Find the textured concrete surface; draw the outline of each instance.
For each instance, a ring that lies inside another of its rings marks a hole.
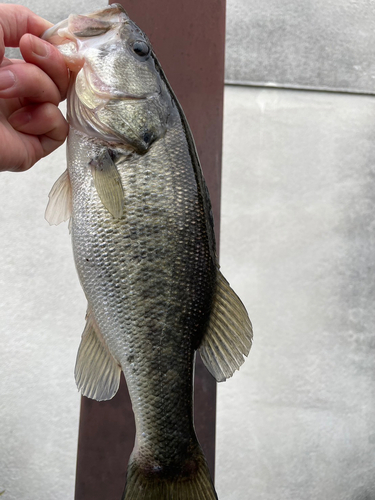
[[[262,85],[275,85],[298,88],[314,88],[375,93],[375,66],[373,54],[373,48],[375,41],[375,18],[373,2],[369,0],[281,0],[227,0],[226,82]]]
[[[254,346],[246,363],[234,377],[218,387],[217,446],[217,486],[219,498],[226,500],[253,498],[259,500],[369,500],[375,498],[375,327],[374,303],[375,293],[375,148],[374,138],[375,99],[364,96],[351,96],[322,93],[228,87],[225,94],[225,113],[222,208],[221,259],[223,272],[248,307],[254,326]]]

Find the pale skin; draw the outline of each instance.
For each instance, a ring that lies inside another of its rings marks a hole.
[[[62,56],[56,48],[39,38],[52,24],[20,5],[0,4],[0,171],[11,171],[18,172],[27,170],[38,161],[56,149],[65,141],[68,131],[68,124],[58,108],[58,104],[65,99],[69,81],[69,73]],[[25,61],[11,60],[4,58],[5,47],[19,47]]]

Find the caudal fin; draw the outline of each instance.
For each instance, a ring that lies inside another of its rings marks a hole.
[[[127,482],[122,500],[218,500],[210,475],[207,464],[202,452],[200,452],[196,459],[190,463],[190,467],[185,468],[185,472],[177,471],[172,469],[168,472],[147,468],[143,468],[133,459],[129,462],[127,477]]]

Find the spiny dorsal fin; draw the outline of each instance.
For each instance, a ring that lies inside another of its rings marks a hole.
[[[77,386],[84,396],[100,401],[111,399],[117,392],[120,380],[121,368],[110,353],[89,308],[88,309],[86,319],[86,324],[77,356],[75,371],[75,378]]]
[[[124,193],[120,175],[115,164],[106,148],[97,157],[90,162],[91,170],[97,192],[103,204],[113,217],[117,219],[122,218],[124,207]]]
[[[71,217],[72,213],[72,190],[69,175],[66,169],[63,174],[59,177],[53,186],[49,194],[49,200],[45,214],[45,218],[50,225],[57,225]]]
[[[252,339],[253,335],[251,323],[246,310],[240,299],[231,288],[229,284],[219,270],[216,290],[208,326],[199,349],[203,361],[210,372],[218,382],[224,381],[233,375],[234,371],[240,368],[244,361],[244,356],[248,356],[252,343]]]

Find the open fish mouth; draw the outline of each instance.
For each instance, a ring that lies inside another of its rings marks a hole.
[[[56,24],[43,33],[42,38],[58,48],[64,57],[67,65],[74,72],[78,72],[82,67],[84,63],[84,55],[86,46],[99,46],[103,44],[103,40],[102,36],[109,33],[108,37],[113,36],[113,30],[116,26],[129,22],[129,18],[120,4],[114,4],[103,11],[99,11],[86,15],[71,14],[68,18]]]
[[[90,109],[95,109],[110,100],[122,99],[127,100],[143,100],[157,96],[158,92],[138,94],[130,92],[104,81],[91,65],[90,60],[86,55],[89,51],[96,50],[101,52],[104,57],[107,51],[101,47],[111,40],[117,41],[121,37],[120,28],[131,22],[122,6],[118,4],[114,4],[103,11],[99,11],[86,15],[78,15],[74,14],[45,31],[42,38],[58,48],[63,56],[70,71],[78,75],[76,83],[76,91],[81,101]]]
[[[83,38],[99,36],[107,32],[116,24],[127,22],[129,19],[125,11],[121,5],[117,4],[113,4],[106,9],[85,15],[72,14],[66,19],[47,29],[41,38],[48,41],[54,45],[60,45],[79,38]]]
[[[140,155],[148,150],[154,140],[165,133],[166,127],[164,118],[165,112],[163,101],[160,76],[150,42],[146,36],[129,18],[124,10],[120,5],[115,4],[105,9],[88,15],[77,15],[73,14],[44,33],[43,38],[58,48],[71,72],[71,83],[68,94],[68,111],[69,123],[77,129],[104,138],[108,141],[119,141],[125,145],[131,145]]]

